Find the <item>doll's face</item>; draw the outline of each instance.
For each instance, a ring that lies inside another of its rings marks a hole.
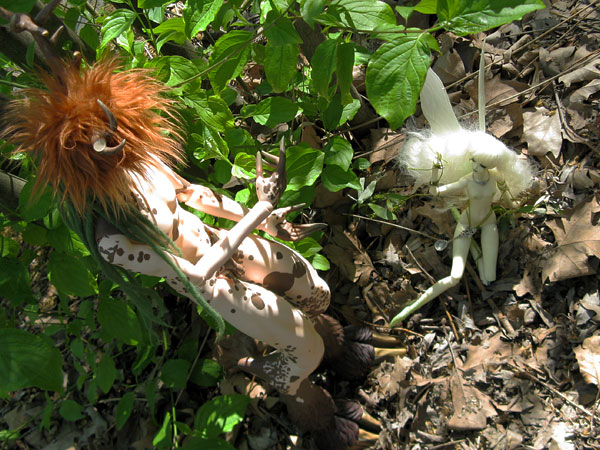
[[[478,162],[474,159],[472,157],[471,162],[472,160],[472,166],[473,172],[478,173],[482,172],[488,169],[486,166]]]

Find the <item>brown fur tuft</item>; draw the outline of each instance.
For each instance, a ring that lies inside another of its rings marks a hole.
[[[116,72],[119,66],[115,59],[108,59],[83,70],[65,62],[64,76],[59,79],[47,73],[41,77],[48,90],[28,89],[23,91],[24,99],[12,101],[7,110],[6,118],[8,125],[2,134],[18,145],[16,152],[26,152],[34,156],[39,166],[35,192],[50,184],[55,192],[61,192],[61,202],[68,198],[81,216],[87,212],[89,201],[98,201],[106,209],[111,208],[118,214],[125,213],[132,205],[130,179],[125,172],[132,172],[144,176],[144,165],[158,165],[160,161],[169,165],[182,160],[182,151],[177,142],[179,138],[178,128],[174,125],[172,109],[173,102],[162,95],[168,89],[150,76],[148,71],[138,69]],[[108,131],[108,119],[98,104],[98,99],[107,105],[117,119],[118,127],[109,146],[115,146],[125,138],[126,144],[122,154],[109,156],[96,153],[92,147],[93,137]]]

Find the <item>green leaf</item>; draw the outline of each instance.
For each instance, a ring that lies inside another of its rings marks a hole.
[[[136,18],[135,12],[127,9],[118,9],[107,17],[102,27],[101,32],[102,37],[101,42],[101,47],[104,47],[111,40],[118,37],[124,32],[129,30]]]
[[[304,186],[299,189],[297,185],[290,189],[288,184],[288,188],[283,194],[278,205],[281,207],[290,206],[296,205],[304,203],[308,205],[312,204],[314,200],[315,196],[315,185],[308,186]]]
[[[126,392],[123,396],[119,401],[116,408],[116,418],[117,430],[122,429],[125,424],[130,416],[133,408],[135,397],[134,392]]]
[[[100,300],[98,308],[98,321],[102,328],[103,332],[111,338],[115,338],[121,342],[132,345],[137,345],[143,340],[143,334],[139,319],[133,309],[124,302],[110,298]]]
[[[98,289],[95,275],[91,273],[83,262],[83,259],[73,255],[68,255],[62,252],[54,251],[50,256],[48,264],[49,279],[56,288],[62,293],[76,296],[85,297],[97,294]]]
[[[190,376],[190,381],[199,386],[204,387],[211,387],[216,386],[223,376],[224,370],[218,363],[210,359],[200,359],[196,364]]]
[[[183,16],[185,23],[185,32],[188,38],[192,38],[199,32],[205,31],[209,24],[214,20],[223,4],[225,0],[188,0],[183,10]]]
[[[427,70],[431,62],[427,34],[401,36],[391,42],[383,44],[374,54],[367,68],[366,77],[367,95],[378,113],[387,119],[392,129],[398,128],[406,118],[413,114],[416,109],[417,100],[424,81]]]
[[[321,254],[317,254],[311,259],[311,263],[315,269],[319,270],[326,271],[330,269],[330,264],[326,257]]]
[[[147,63],[147,67],[156,67],[159,71],[160,78],[164,80],[167,85],[172,86],[179,84],[198,74],[198,68],[193,62],[186,58],[176,55],[155,58]]]
[[[0,0],[0,6],[4,7],[10,11],[20,13],[29,13],[33,8],[37,0]]]
[[[105,394],[109,392],[117,378],[117,372],[113,358],[108,354],[104,354],[98,365],[96,369],[96,380],[99,387]]]
[[[19,207],[18,211],[22,218],[27,221],[32,221],[41,219],[48,214],[52,205],[54,196],[52,190],[47,187],[41,190],[34,192],[35,179],[32,179],[27,181],[19,196]]]
[[[270,43],[274,46],[280,46],[292,44],[302,44],[303,42],[294,27],[291,20],[285,17],[280,16],[278,12],[274,11],[270,11],[267,15],[265,26],[265,35]]]
[[[215,68],[209,74],[209,78],[216,91],[221,91],[229,81],[238,76],[247,62],[250,55],[250,44],[254,35],[250,31],[235,30],[227,33],[220,37],[215,44],[214,49],[209,59],[210,66]]]
[[[138,0],[137,2],[139,8],[148,9],[162,6],[163,4],[170,3],[170,0]]]
[[[310,237],[307,237],[298,242],[295,243],[294,247],[300,254],[306,258],[309,258],[317,254],[323,247],[314,239]]]
[[[172,436],[173,432],[171,424],[171,416],[170,412],[166,412],[165,416],[161,427],[153,439],[152,443],[154,447],[161,448],[171,448],[172,440]]]
[[[279,93],[287,91],[290,84],[297,72],[297,68],[299,49],[297,44],[273,45],[269,41],[266,46],[266,51],[264,68],[267,80],[275,93]]]
[[[217,96],[206,96],[203,92],[182,97],[184,103],[193,108],[206,125],[219,132],[223,132],[234,125],[234,119],[230,109],[221,97]]]
[[[0,328],[0,397],[4,396],[9,392],[31,387],[36,387],[47,390],[62,392],[62,385],[63,381],[61,353],[48,338],[31,334],[23,330],[11,328]]]
[[[85,417],[82,413],[83,408],[80,404],[73,400],[67,400],[62,401],[59,410],[60,415],[67,421],[76,421]]]
[[[81,29],[79,33],[80,38],[90,47],[95,50],[99,47],[100,43],[99,37],[96,29],[90,25],[86,23]]]
[[[168,359],[161,369],[160,379],[165,383],[165,385],[171,388],[178,389],[185,387],[186,382],[190,367],[190,362],[183,359]]]
[[[341,7],[345,11],[341,15],[342,23],[349,27],[364,31],[370,31],[383,28],[389,28],[396,25],[396,18],[392,9],[388,4],[378,0],[340,0],[334,3],[337,7]]]
[[[324,10],[327,0],[306,0],[303,2],[301,2],[301,14],[305,21],[312,27],[314,26],[314,22],[316,17]]]
[[[312,71],[312,84],[315,90],[322,96],[329,98],[329,87],[332,77],[337,65],[337,56],[338,46],[336,40],[328,39],[318,45],[311,61]]]
[[[163,45],[168,42],[172,41],[180,45],[184,44],[186,40],[185,29],[185,25],[182,18],[175,17],[167,20],[161,24],[154,28],[154,32],[159,35],[157,41],[157,53],[161,51]]]
[[[319,150],[311,148],[304,144],[303,145],[288,147],[286,155],[286,165],[288,182],[287,187],[288,190],[298,190],[304,187],[313,185],[322,172],[323,168],[324,153]]]
[[[375,214],[378,217],[385,220],[395,220],[397,219],[395,215],[388,209],[379,205],[372,203],[368,203],[368,205]]]
[[[273,127],[278,124],[291,121],[296,115],[298,111],[298,106],[288,99],[284,97],[270,97],[261,101],[254,110],[252,115],[255,121],[260,124],[269,127]]]
[[[353,72],[355,52],[355,45],[352,43],[340,43],[338,46],[338,53],[336,71],[338,84],[342,97],[342,104],[345,105],[352,102],[353,100],[350,90],[353,80]]]
[[[329,165],[336,165],[340,167],[344,170],[348,170],[352,161],[353,154],[354,152],[351,144],[345,139],[339,136],[334,136],[326,145],[323,149],[325,156],[324,164]]]
[[[324,127],[328,130],[333,130],[337,128],[343,122],[342,117],[344,110],[344,106],[341,102],[341,95],[338,91],[331,99],[322,114],[322,118]]]
[[[347,170],[344,170],[340,167],[336,165],[325,166],[322,175],[321,180],[324,186],[331,192],[336,192],[348,187],[349,188],[360,190],[361,186],[357,176],[351,169]]]
[[[419,12],[423,14],[436,14],[437,10],[438,0],[422,0],[413,8],[418,12]]]
[[[256,177],[255,171],[256,161],[256,157],[243,152],[241,152],[235,155],[234,165],[231,171],[231,175],[240,178],[250,180]]]
[[[198,432],[201,437],[212,438],[218,437],[221,434],[231,431],[233,427],[243,420],[249,400],[247,396],[236,394],[231,395],[226,395],[217,397],[203,404],[197,412],[194,421],[194,429]]]
[[[357,199],[358,204],[360,205],[370,198],[373,194],[375,190],[377,182],[376,180],[372,180],[367,186],[364,190],[360,191],[359,195]],[[364,177],[360,179],[361,182],[361,186],[364,182]]]
[[[2,257],[0,260],[0,296],[15,302],[15,305],[25,301],[27,302],[33,300],[34,296],[31,287],[28,267],[17,259],[9,257]],[[0,391],[2,389],[0,385]]]
[[[217,160],[213,165],[213,178],[216,183],[222,185],[226,183],[230,180],[232,171],[232,166],[228,161],[222,160]]]
[[[15,258],[18,256],[21,247],[17,241],[13,239],[6,237],[0,235],[0,257],[10,257]]]
[[[543,0],[438,0],[437,11],[438,19],[444,28],[459,35],[464,35],[478,33],[522,18],[525,14],[545,7]]]
[[[39,246],[45,245],[48,241],[46,236],[47,232],[45,228],[38,225],[32,222],[28,222],[27,225],[21,234],[23,240],[29,244]]]

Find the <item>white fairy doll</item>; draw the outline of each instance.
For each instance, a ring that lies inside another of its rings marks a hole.
[[[484,131],[484,108],[480,101],[480,131],[466,130],[459,125],[441,81],[433,71],[429,69],[420,98],[423,112],[431,127],[431,132],[413,133],[398,155],[400,162],[414,178],[417,186],[430,183],[430,194],[440,196],[461,195],[465,197],[466,205],[459,218],[452,241],[452,266],[450,275],[440,280],[430,287],[414,302],[406,307],[390,321],[390,326],[394,326],[404,320],[415,311],[450,288],[458,284],[464,273],[467,257],[474,236],[481,232],[481,252],[473,252],[481,281],[486,285],[496,280],[496,268],[499,240],[496,216],[491,205],[504,201],[509,207],[514,206],[513,199],[530,186],[533,180],[531,165],[497,139]],[[484,97],[480,83],[480,99]]]

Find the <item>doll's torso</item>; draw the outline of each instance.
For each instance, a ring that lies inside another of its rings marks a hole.
[[[206,226],[193,214],[181,208],[177,199],[177,190],[184,187],[182,183],[169,168],[163,165],[159,167],[148,165],[145,178],[135,174],[131,174],[132,190],[132,195],[140,212],[159,228],[163,232],[172,239],[181,251],[184,258],[195,264],[211,246],[211,230]]]
[[[491,174],[485,185],[474,180],[470,173],[466,178],[467,184],[466,189],[468,197],[468,205],[462,215],[462,221],[467,221],[462,224],[472,228],[495,222],[495,216],[491,209],[492,202],[497,189],[495,179]]]

